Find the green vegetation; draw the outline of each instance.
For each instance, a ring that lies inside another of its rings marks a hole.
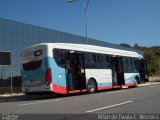
[[[119,45],[123,46],[139,50],[144,51],[144,56],[148,63],[148,69],[149,75],[160,75],[160,46],[145,47],[140,46],[137,44],[136,44],[133,46],[131,46],[127,44],[121,44]]]

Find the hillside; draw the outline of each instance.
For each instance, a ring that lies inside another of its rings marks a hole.
[[[156,46],[148,47],[138,46],[140,45],[136,44],[133,46],[131,46],[127,44],[120,44],[121,46],[130,47],[128,48],[133,48],[135,49],[144,51],[144,56],[148,63],[148,69],[149,75],[160,75],[160,46]]]

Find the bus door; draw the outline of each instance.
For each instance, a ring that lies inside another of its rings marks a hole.
[[[112,77],[113,75],[112,79],[113,77],[113,86],[120,85],[124,85],[125,83],[124,77],[123,64],[122,58],[118,57],[111,57],[112,72]]]
[[[86,87],[85,71],[84,66],[84,58],[82,53],[69,53],[70,66],[69,70],[68,75],[70,78],[71,79],[67,82],[68,84],[69,91],[70,90],[78,90],[85,89]]]
[[[138,60],[138,65],[139,63],[138,68],[138,69],[140,76],[141,82],[149,82],[148,74],[147,69],[147,61],[143,59],[142,60]]]

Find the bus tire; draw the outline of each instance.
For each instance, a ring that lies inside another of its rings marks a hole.
[[[134,81],[134,88],[137,88],[138,86],[138,80],[136,78]]]
[[[97,90],[97,85],[95,81],[96,80],[90,79],[89,80],[87,84],[87,89],[88,93],[90,93],[91,94],[96,92]]]

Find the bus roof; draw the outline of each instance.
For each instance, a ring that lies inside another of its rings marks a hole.
[[[89,52],[98,53],[105,54],[109,54],[115,56],[121,56],[132,57],[143,58],[143,55],[131,49],[132,50],[128,50],[127,48],[127,50],[115,48],[105,47],[93,45],[81,44],[65,43],[39,43],[41,44],[37,44],[29,47],[24,50],[25,52],[25,50],[38,46],[36,47],[41,46],[48,46],[48,49],[51,49],[51,52],[53,48],[56,48],[69,50],[76,51]],[[53,53],[49,53],[52,55],[53,55]]]

